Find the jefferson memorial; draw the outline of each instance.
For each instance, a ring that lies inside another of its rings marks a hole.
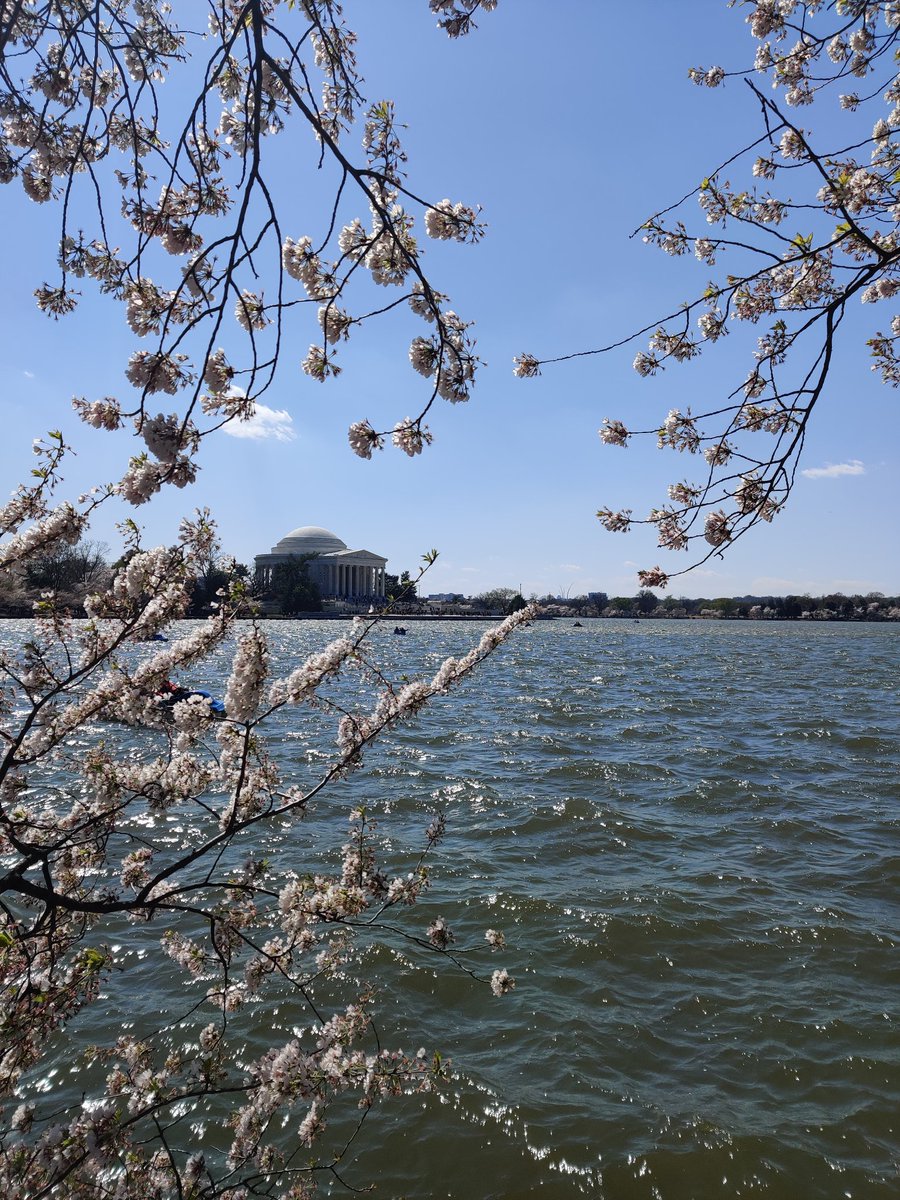
[[[385,574],[386,558],[366,550],[350,550],[343,541],[330,531],[321,527],[307,526],[293,530],[273,546],[270,553],[255,556],[256,578],[263,587],[272,585],[274,568],[292,558],[314,555],[307,565],[309,576],[318,586],[324,599],[341,599],[350,598],[369,599],[385,597]]]

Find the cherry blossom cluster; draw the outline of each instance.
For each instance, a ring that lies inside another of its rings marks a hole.
[[[474,16],[479,9],[489,12],[496,8],[498,0],[429,0],[429,6],[432,12],[439,17],[438,24],[452,39],[466,35],[475,27]]]
[[[887,335],[879,333],[868,343],[872,349],[874,362],[872,369],[880,371],[883,381],[897,387],[900,383],[900,356],[898,352],[900,340],[900,316],[894,316],[890,324],[891,333]]]
[[[697,415],[673,409],[656,428],[606,417],[599,433],[604,444],[623,447],[637,436],[656,436],[658,447],[696,455],[705,468],[694,481],[670,486],[672,505],[655,508],[641,522],[655,527],[660,547],[680,551],[697,542],[704,562],[760,522],[772,521],[791,493],[809,419],[827,386],[835,336],[850,303],[877,304],[900,293],[900,81],[896,60],[900,42],[900,9],[894,0],[848,0],[826,6],[814,0],[752,0],[746,20],[757,46],[751,74],[717,66],[691,68],[689,77],[700,86],[717,90],[742,75],[764,115],[761,136],[701,181],[694,192],[700,220],[689,220],[686,200],[649,218],[642,227],[643,240],[673,257],[692,255],[707,268],[723,268],[699,296],[654,326],[647,347],[634,355],[633,368],[642,379],[699,356],[739,322],[762,326],[749,373],[719,401]],[[873,368],[892,387],[900,383],[896,346],[900,326],[895,319],[868,338]],[[845,132],[834,135],[838,147],[821,145],[813,129],[815,109],[833,102]],[[628,509],[601,508],[597,515],[607,530],[626,531],[637,521]],[[543,363],[537,356],[522,353],[513,362],[518,377],[539,376]],[[639,575],[644,586],[666,586],[669,574],[657,566]],[[624,343],[621,338],[609,346],[583,353],[605,353]]]
[[[445,199],[426,211],[424,216],[425,228],[429,237],[440,240],[476,241],[483,235],[484,227],[478,223],[476,212],[468,206]]]
[[[380,730],[391,727],[398,721],[415,714],[434,696],[445,694],[470,673],[509,636],[517,627],[534,619],[537,611],[533,605],[527,605],[484,634],[477,645],[463,658],[447,658],[430,681],[415,681],[397,689],[390,688],[383,691],[374,709],[368,712],[351,713],[343,717],[338,728],[338,742],[348,764],[356,763],[363,748]]]
[[[297,1145],[314,1152],[302,1186],[313,1194],[320,1145],[328,1138],[330,1109],[345,1097],[363,1110],[390,1096],[431,1088],[447,1071],[440,1057],[383,1048],[373,1034],[371,1002],[365,992],[342,1005],[310,998],[313,985],[346,991],[346,965],[364,932],[387,937],[431,885],[427,856],[444,836],[444,815],[436,814],[412,863],[392,870],[372,812],[354,808],[332,870],[298,833],[294,843],[322,861],[317,871],[278,870],[253,853],[224,867],[222,857],[246,831],[304,816],[318,791],[358,766],[368,743],[458,683],[534,614],[526,609],[487,632],[466,656],[445,661],[429,679],[391,683],[367,642],[371,621],[272,680],[276,665],[260,624],[235,625],[248,611],[236,585],[209,619],[176,637],[171,623],[183,613],[196,568],[215,548],[215,532],[205,512],[184,523],[177,546],[144,548],[136,527],[109,588],[86,602],[86,623],[44,606],[23,654],[0,661],[17,701],[3,713],[3,736],[10,750],[0,767],[0,838],[7,903],[0,915],[0,975],[8,995],[19,997],[0,1014],[0,1088],[17,1096],[15,1114],[0,1137],[0,1184],[11,1197],[113,1184],[124,1200],[145,1196],[148,1179],[186,1195],[200,1181],[211,1195],[235,1194],[260,1171],[288,1180]],[[77,1038],[77,1011],[119,983],[120,947],[108,948],[104,922],[122,915],[150,929],[150,942],[184,978],[173,995],[172,1027],[180,1038],[126,1035],[90,1049],[95,1062],[105,1063],[105,1084],[70,1102],[45,1094],[31,1074],[61,1023]],[[266,749],[266,720],[280,707],[299,704],[339,728],[334,756],[310,787],[288,783]],[[224,1036],[248,1001],[289,999],[306,1024],[247,1065],[241,1043]],[[163,684],[223,651],[236,631],[231,668],[224,690],[226,717],[216,720],[202,696],[165,705]],[[374,702],[355,717],[326,692],[350,665],[377,689]],[[187,1121],[203,1112],[232,1130],[227,1152],[196,1153]],[[439,916],[405,934],[410,944],[454,958],[458,938]],[[66,510],[51,509],[17,537],[39,528],[43,546],[75,536]],[[207,1009],[214,1018],[203,1027],[181,1021],[178,1005],[185,986],[187,1010]],[[515,985],[502,967],[483,980],[498,997]],[[9,523],[43,507],[40,499],[7,507]],[[99,722],[104,736],[85,742],[72,736]],[[504,948],[502,931],[490,929],[485,950]],[[164,630],[171,638],[146,650],[140,644]],[[155,1136],[160,1116],[168,1127],[164,1150]]]
[[[456,937],[440,918],[413,924],[415,905],[431,884],[427,858],[444,833],[438,813],[411,859],[381,839],[371,813],[355,809],[336,846],[300,825],[318,795],[360,766],[369,744],[467,676],[532,614],[526,609],[425,679],[392,682],[368,642],[371,621],[301,662],[275,662],[242,581],[232,574],[207,620],[180,628],[196,578],[218,552],[213,522],[201,511],[182,523],[175,545],[147,547],[134,520],[123,522],[124,549],[107,585],[85,598],[83,617],[73,617],[49,591],[36,606],[33,635],[19,653],[2,656],[0,799],[0,979],[9,1002],[0,1015],[0,1094],[13,1110],[0,1131],[0,1190],[10,1198],[107,1193],[129,1200],[156,1194],[243,1200],[257,1190],[298,1200],[347,1153],[329,1115],[342,1102],[366,1111],[383,1098],[432,1087],[447,1071],[439,1056],[384,1048],[372,1026],[372,996],[348,968],[368,937],[400,937],[419,952],[455,957]],[[164,0],[134,0],[98,7],[67,0],[43,6],[26,1],[3,9],[4,74],[0,100],[0,183],[20,182],[27,201],[59,207],[56,278],[35,288],[37,306],[54,319],[72,312],[85,285],[118,302],[137,344],[121,367],[133,397],[74,398],[75,413],[94,430],[133,430],[139,444],[119,482],[68,502],[54,496],[66,447],[59,432],[37,445],[33,483],[18,489],[0,512],[0,570],[10,570],[83,537],[95,506],[118,498],[142,506],[168,484],[183,488],[195,480],[201,441],[226,420],[252,418],[257,400],[272,383],[289,322],[308,313],[317,338],[302,368],[320,382],[340,370],[334,355],[360,324],[392,310],[425,323],[411,363],[429,382],[421,412],[382,430],[358,421],[350,432],[354,450],[368,456],[388,438],[411,457],[432,440],[422,419],[435,398],[467,400],[478,364],[470,328],[425,274],[417,223],[432,240],[474,242],[482,235],[477,207],[421,199],[406,188],[406,161],[392,104],[363,97],[354,36],[335,0],[216,4],[208,12],[207,61],[187,66],[201,44]],[[86,1048],[89,1072],[72,1093],[42,1084],[57,1032],[64,1025],[73,1060],[80,1048],[79,1010],[134,984],[119,936],[125,918],[169,989],[169,1008],[145,1026]],[[296,126],[314,135],[309,169],[327,162],[335,173],[335,204],[315,236],[285,237],[271,198],[268,141]],[[331,752],[294,776],[281,767],[268,739],[274,713],[292,707],[291,720],[327,730]],[[258,1001],[292,1020],[252,1062],[240,1031],[241,1009]],[[204,696],[176,690],[230,653],[222,717]],[[460,37],[495,0],[430,5],[447,33]],[[295,821],[296,872],[264,856],[269,832]],[[164,125],[173,108],[160,91],[177,74],[188,100],[184,124]],[[230,1145],[197,1152],[197,1121],[230,1129]],[[360,164],[343,149],[356,122],[364,122]],[[514,983],[500,968],[482,982],[500,996]],[[481,954],[503,948],[503,933],[489,929]]]
[[[319,336],[298,365],[309,378],[322,382],[341,372],[336,349],[361,325],[396,307],[366,300],[367,286],[406,289],[412,313],[431,324],[435,352],[419,413],[361,440],[354,422],[349,442],[357,454],[390,440],[406,453],[418,453],[432,439],[422,420],[437,395],[452,402],[468,399],[478,363],[469,331],[425,273],[416,222],[430,239],[475,242],[484,233],[477,207],[446,199],[430,204],[407,189],[406,156],[392,102],[366,99],[357,62],[357,38],[335,0],[243,5],[229,1],[208,14],[208,61],[196,75],[203,87],[181,128],[164,129],[163,87],[183,73],[198,44],[181,11],[160,0],[125,0],[107,12],[67,0],[54,5],[14,5],[4,32],[9,50],[0,107],[0,183],[20,183],[30,201],[59,206],[58,278],[43,281],[34,291],[39,308],[56,319],[71,313],[79,301],[78,281],[88,281],[123,304],[127,325],[145,345],[133,350],[123,368],[134,398],[79,399],[75,409],[93,428],[114,429],[130,417],[143,425],[150,395],[177,396],[180,428],[194,431],[183,458],[193,460],[199,440],[227,421],[252,419],[257,400],[272,383],[288,323],[302,318],[304,304],[316,304]],[[318,235],[281,237],[267,168],[269,140],[290,129],[311,131],[310,169],[327,159],[335,181],[334,217]],[[120,494],[140,505],[167,482],[181,487],[195,476],[190,462],[180,461],[161,473],[151,462],[132,462]],[[431,5],[445,31],[455,38],[474,28],[473,14],[496,6],[492,2]],[[353,162],[342,145],[357,123],[362,126],[362,158]],[[72,215],[84,197],[87,221],[94,233],[74,229]],[[266,262],[277,283],[264,291],[258,281]],[[368,220],[353,213],[353,204],[368,210]],[[301,284],[300,294],[286,285],[289,278]],[[409,436],[391,436],[401,426]]]
[[[24,530],[16,534],[0,547],[0,569],[22,562],[60,543],[74,545],[79,541],[85,529],[87,521],[86,514],[77,510],[70,502],[64,502]],[[9,513],[4,524],[9,527],[13,513]],[[20,510],[14,511],[16,523],[21,519]]]

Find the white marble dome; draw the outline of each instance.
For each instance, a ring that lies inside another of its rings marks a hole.
[[[313,526],[305,526],[296,529],[284,536],[272,549],[271,554],[288,555],[327,554],[336,553],[347,549],[346,543],[335,534],[325,528]]]
[[[388,559],[363,548],[348,549],[346,543],[330,530],[316,526],[302,526],[288,533],[268,553],[255,556],[255,579],[263,596],[280,588],[279,571],[287,562],[302,560],[306,565],[304,569],[310,580],[316,584],[325,600],[360,600],[370,603],[385,596],[385,570]]]

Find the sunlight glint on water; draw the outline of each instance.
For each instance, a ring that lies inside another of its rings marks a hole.
[[[460,1079],[440,1097],[404,1099],[374,1115],[351,1176],[357,1184],[377,1179],[381,1196],[428,1197],[596,1196],[611,1200],[701,1200],[705,1197],[881,1199],[897,1195],[900,1095],[897,947],[900,629],[892,626],[598,621],[579,629],[560,621],[539,624],[515,637],[460,694],[439,703],[381,747],[350,784],[354,800],[387,807],[380,829],[401,854],[438,804],[447,810],[449,834],[434,864],[435,887],[419,915],[422,930],[433,916],[445,915],[463,943],[476,942],[489,924],[507,933],[502,960],[519,983],[504,999],[428,958],[371,946],[363,970],[381,981],[381,1033],[385,1044],[438,1046],[452,1058]],[[410,623],[404,640],[376,633],[397,672],[425,671],[478,640],[480,623]],[[269,623],[274,659],[285,669],[347,628],[332,622]],[[282,720],[276,754],[303,772],[322,750],[304,717]],[[322,799],[310,822],[334,843],[340,839],[347,794]],[[223,655],[198,684],[220,688],[228,659]],[[269,1026],[262,1013],[248,1049],[263,1048]],[[275,857],[296,851],[281,837],[267,849]],[[145,931],[128,929],[136,951]]]

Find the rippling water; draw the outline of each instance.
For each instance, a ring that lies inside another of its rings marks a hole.
[[[381,830],[400,852],[437,804],[447,809],[449,833],[434,862],[435,886],[417,918],[445,915],[464,943],[491,924],[507,933],[502,962],[518,980],[514,993],[499,1000],[466,976],[376,944],[368,951],[363,972],[381,981],[380,1023],[385,1044],[440,1046],[453,1060],[459,1078],[443,1095],[387,1104],[365,1130],[353,1181],[377,1180],[383,1196],[484,1198],[595,1196],[604,1200],[702,1200],[706,1197],[886,1199],[898,1195],[900,1084],[897,948],[900,629],[892,626],[595,621],[540,623],[516,636],[465,688],[386,741],[349,785],[357,798],[385,808]],[[406,639],[376,634],[396,671],[415,674],[468,647],[482,631],[477,623],[410,624]],[[347,628],[331,622],[270,624],[276,661],[284,668]],[[284,720],[277,745],[281,761],[305,772],[323,748],[308,727]],[[348,800],[345,790],[321,801],[309,827],[334,845]],[[281,857],[297,853],[288,834],[266,849]],[[253,1039],[264,1045],[272,1017],[262,1012]],[[205,682],[221,684],[224,655]]]

